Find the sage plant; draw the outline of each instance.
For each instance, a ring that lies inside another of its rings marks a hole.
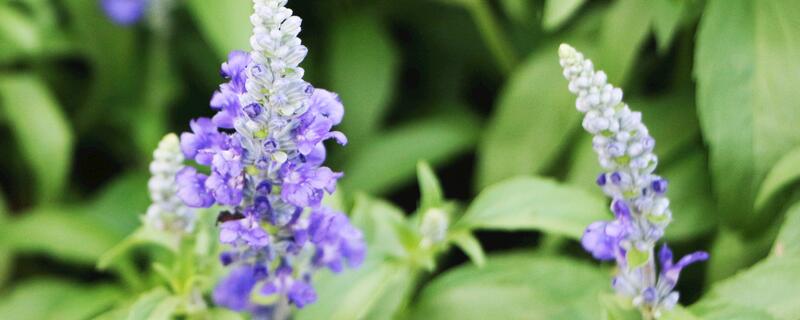
[[[564,77],[569,81],[569,90],[577,95],[576,108],[585,115],[582,124],[584,129],[593,135],[592,143],[603,171],[597,179],[597,183],[612,200],[611,209],[615,217],[614,221],[598,221],[588,226],[581,240],[583,247],[598,260],[616,260],[618,271],[612,283],[617,293],[630,298],[646,319],[657,318],[676,305],[679,295],[674,289],[681,270],[690,264],[708,259],[708,253],[696,252],[684,257],[675,263],[670,249],[664,243],[658,255],[660,270],[656,268],[655,247],[672,218],[666,193],[668,184],[666,180],[654,174],[658,160],[653,151],[655,142],[642,122],[641,113],[632,111],[622,100],[624,92],[608,83],[606,74],[602,71],[595,71],[592,62],[569,45],[563,44],[558,48]]]
[[[187,234],[193,231],[195,220],[195,210],[184,205],[181,199],[177,196],[178,186],[175,178],[177,174],[183,167],[184,157],[181,151],[179,139],[175,134],[167,134],[160,142],[153,154],[153,160],[150,165],[151,177],[148,182],[149,193],[152,201],[144,218],[145,223],[155,229],[177,234]]]
[[[178,194],[187,206],[200,208],[217,205],[224,209],[219,216],[221,242],[230,246],[219,258],[230,270],[228,276],[219,283],[213,293],[215,303],[233,310],[251,312],[257,318],[284,319],[289,317],[291,305],[301,308],[317,300],[311,277],[317,269],[326,268],[338,273],[346,266],[357,267],[365,258],[365,246],[361,232],[351,225],[347,216],[321,204],[324,195],[333,193],[342,174],[322,165],[326,157],[325,140],[332,139],[343,145],[347,142],[343,133],[330,130],[342,120],[344,109],[338,95],[322,89],[316,89],[303,80],[304,71],[299,65],[308,53],[298,37],[302,21],[286,7],[287,0],[254,0],[254,12],[250,19],[253,25],[253,34],[250,40],[252,52],[233,51],[222,66],[221,74],[227,80],[212,97],[210,107],[217,112],[212,118],[199,118],[191,122],[192,131],[181,135],[181,145],[184,155],[201,166],[209,166],[208,175],[193,167],[185,167],[177,174]]]

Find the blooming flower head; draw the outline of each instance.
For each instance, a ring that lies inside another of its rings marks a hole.
[[[673,290],[681,270],[689,264],[708,259],[708,253],[697,252],[684,257],[676,263],[672,263],[672,253],[665,244],[659,254],[660,274],[656,273],[654,248],[672,218],[666,193],[668,184],[666,180],[654,174],[658,161],[653,151],[655,141],[642,121],[641,113],[632,111],[622,100],[622,90],[607,83],[607,75],[602,71],[595,71],[592,62],[568,45],[562,44],[559,51],[563,74],[569,81],[569,90],[577,95],[576,108],[585,115],[582,125],[593,137],[592,143],[604,172],[599,175],[596,182],[612,200],[611,208],[616,220],[594,222],[587,228],[581,241],[584,248],[599,260],[616,260],[620,270],[612,283],[618,293],[628,296],[645,314],[657,317],[664,311],[669,310],[677,303],[678,293]]]
[[[194,207],[222,206],[227,210],[220,215],[220,241],[231,247],[219,259],[234,270],[218,286],[213,296],[217,304],[236,310],[247,311],[272,318],[282,316],[288,304],[301,308],[315,301],[317,297],[312,284],[312,276],[315,270],[325,267],[339,273],[345,266],[356,267],[364,260],[365,248],[361,232],[351,225],[347,216],[322,205],[323,196],[335,192],[337,180],[343,175],[322,165],[326,156],[324,141],[331,139],[343,145],[348,141],[343,133],[331,130],[342,121],[344,109],[340,99],[332,92],[314,88],[302,79],[304,72],[299,65],[308,52],[298,37],[301,20],[285,7],[287,0],[254,0],[254,12],[250,19],[254,27],[251,39],[252,52],[233,51],[221,68],[221,75],[226,80],[212,96],[210,107],[217,112],[212,118],[200,118],[190,122],[191,131],[181,135],[181,150],[186,157],[208,168],[207,174],[187,166],[177,174],[178,194],[186,205]],[[252,294],[274,297],[272,305],[259,305],[249,300]]]
[[[147,211],[145,218],[147,224],[157,229],[181,233],[191,232],[194,226],[195,218],[194,210],[184,205],[178,195],[178,185],[176,181],[176,177],[182,169],[184,158],[180,148],[178,137],[174,134],[167,134],[160,142],[154,153],[154,159],[150,165],[151,177],[148,183],[148,188],[152,202]]]

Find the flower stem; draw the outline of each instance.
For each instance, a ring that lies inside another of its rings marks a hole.
[[[512,46],[502,31],[499,23],[491,11],[491,9],[485,0],[478,0],[474,1],[470,1],[467,6],[472,15],[475,20],[480,32],[483,37],[502,72],[506,74],[510,73],[517,62],[517,58]]]

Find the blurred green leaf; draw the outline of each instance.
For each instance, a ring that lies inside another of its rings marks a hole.
[[[0,240],[18,252],[42,253],[68,261],[79,263],[92,264],[119,239],[112,233],[99,227],[97,223],[77,209],[58,208],[40,208],[33,211],[28,212],[9,222],[4,234],[0,235]]]
[[[469,207],[464,215],[452,228],[457,229],[524,230],[534,229],[549,233],[567,236],[573,239],[579,239],[587,225],[595,221],[609,218],[609,211],[604,198],[588,193],[578,188],[560,184],[550,179],[535,177],[519,177],[496,184],[481,192]]]
[[[78,320],[87,319],[97,315],[113,305],[123,294],[118,288],[105,285],[87,287],[56,279],[35,279],[20,283],[0,299],[0,319],[27,320],[54,319],[65,320]]]
[[[585,0],[546,0],[544,6],[543,26],[547,30],[553,30],[558,28],[564,23],[577,11],[578,11],[585,2]]]
[[[167,290],[161,287],[158,287],[140,295],[129,311],[127,318],[129,320],[151,320],[170,319],[168,312],[174,301]]]
[[[347,134],[353,149],[369,148],[369,141],[376,141],[374,134],[379,130],[392,98],[398,71],[398,59],[395,47],[389,35],[379,21],[372,16],[360,14],[336,20],[331,27],[329,61],[329,77],[331,89],[339,94],[347,111],[342,124],[342,130]]]
[[[598,312],[601,308],[597,298],[599,293],[608,290],[608,276],[598,269],[571,259],[536,255],[529,253],[515,253],[491,256],[483,268],[467,265],[455,268],[436,278],[423,289],[411,314],[411,319],[463,319],[492,319],[500,317],[510,319],[597,319]]]
[[[652,0],[651,7],[653,26],[655,36],[658,46],[659,51],[664,52],[668,49],[677,31],[685,10],[689,6],[688,1],[662,0]]]
[[[0,241],[0,286],[2,288],[10,274],[13,262],[13,253],[11,249],[4,241]],[[8,218],[8,211],[3,192],[0,189],[0,233],[3,233],[6,227]]]
[[[530,1],[524,0],[499,0],[500,4],[504,10],[505,14],[508,15],[511,20],[518,24],[530,24],[534,18],[532,12],[531,5]]]
[[[552,50],[545,50],[530,57],[510,78],[499,96],[495,112],[487,127],[479,148],[477,186],[481,188],[517,175],[524,175],[541,172],[555,159],[580,121],[580,113],[573,108],[573,97],[567,89],[564,81],[555,80],[562,72],[557,60],[556,50],[554,46]]]
[[[38,188],[37,196],[39,200],[47,201],[59,196],[68,176],[72,158],[73,138],[71,129],[61,110],[60,106],[47,87],[36,77],[29,75],[2,75],[0,79],[0,99],[3,107],[2,111],[9,122],[22,150],[33,171]]]
[[[364,234],[365,241],[369,247],[368,256],[377,258],[380,257],[404,257],[408,254],[402,239],[402,230],[410,228],[402,210],[387,202],[382,200],[372,198],[364,194],[360,194],[356,196],[355,204],[352,210],[352,215],[351,219],[354,226],[358,227]]]
[[[707,313],[715,313],[722,306],[741,307],[751,309],[755,312],[762,311],[768,313],[777,319],[794,320],[800,312],[800,297],[797,293],[797,289],[800,285],[800,261],[800,257],[772,257],[733,277],[714,285],[709,292],[696,304],[690,309],[702,317]]]
[[[702,152],[696,152],[686,156],[664,170],[661,175],[669,180],[668,196],[670,200],[670,205],[674,220],[666,230],[665,238],[669,240],[686,240],[709,233],[715,228],[717,221],[715,212],[716,208],[711,190],[710,179],[707,168],[706,158]]]
[[[299,320],[308,319],[329,319],[333,320],[366,319],[393,319],[396,313],[408,298],[415,283],[415,274],[409,266],[391,263],[380,262],[371,259],[357,270],[350,270],[341,274],[334,274],[328,271],[321,272],[314,280],[318,295],[318,301],[296,313],[295,318]]]
[[[423,211],[427,208],[431,208],[440,207],[444,201],[444,197],[442,189],[438,179],[435,173],[431,167],[427,162],[422,161],[417,164],[417,172],[421,197],[420,211]]]
[[[800,69],[800,62],[797,58],[800,48],[800,1],[783,1],[711,0],[706,7],[700,27],[694,72],[698,82],[698,110],[705,138],[711,149],[711,168],[720,209],[728,222],[740,227],[756,228],[764,224],[754,222],[763,217],[751,213],[758,183],[779,158],[793,147],[800,144],[800,104],[795,83],[800,82],[800,73],[792,71]]]
[[[0,62],[6,62],[20,56],[31,55],[42,48],[42,40],[39,31],[33,21],[8,4],[0,3],[0,43],[4,43],[0,48]]]
[[[783,224],[777,238],[774,243],[771,254],[773,256],[778,258],[786,256],[793,257],[800,257],[800,203],[797,203],[788,210]]]
[[[714,305],[708,304],[697,312],[702,312],[702,319],[707,320],[750,320],[754,319],[765,320],[775,320],[775,318],[765,311],[759,309],[746,307],[738,305],[728,305],[722,304]]]
[[[781,157],[770,170],[760,188],[755,201],[755,209],[758,211],[762,210],[768,202],[771,199],[780,191],[800,179],[800,146],[790,151]]]
[[[377,135],[370,144],[356,150],[349,156],[344,168],[345,176],[341,181],[345,189],[368,191],[373,194],[381,194],[401,185],[414,177],[417,162],[424,159],[435,166],[440,164],[471,148],[477,140],[478,131],[480,126],[478,120],[471,114],[462,113],[460,114],[436,115],[417,120]]]
[[[142,226],[132,234],[121,242],[116,244],[115,246],[101,256],[97,263],[97,268],[102,270],[107,268],[130,251],[140,245],[151,244],[159,246],[174,252],[178,251],[180,243],[180,237],[177,235],[154,229],[146,226]]]
[[[713,258],[708,261],[708,267],[705,280],[708,285],[727,278],[744,268],[751,266],[766,256],[774,237],[774,233],[768,232],[758,236],[749,238],[728,227],[720,227],[710,249],[710,253]]]
[[[128,125],[132,126],[131,130],[134,134],[134,138],[146,162],[151,161],[152,153],[161,138],[165,135],[170,104],[177,94],[177,87],[180,82],[176,77],[176,71],[169,55],[169,43],[166,38],[156,37],[151,40],[146,61],[146,69],[143,92],[141,96],[141,105],[133,109],[130,117],[135,119],[127,121]]]
[[[219,308],[210,310],[210,315],[211,319],[218,320],[244,320],[244,317],[239,313],[225,309]]]
[[[652,21],[651,8],[648,0],[618,0],[613,3],[604,18],[603,25],[600,32],[598,55],[593,55],[596,68],[604,70],[607,74],[610,83],[620,86],[624,85],[626,81],[640,49],[649,34]]]
[[[483,267],[486,263],[486,257],[479,241],[470,232],[464,231],[457,231],[449,235],[451,241],[457,245],[470,259],[473,263],[479,267]]]
[[[237,50],[247,50],[250,48],[249,43],[250,36],[252,32],[252,26],[250,22],[250,16],[252,13],[252,1],[248,0],[233,0],[219,1],[197,0],[187,0],[186,4],[188,8],[199,28],[211,46],[216,52],[219,57],[226,57],[230,51]]]

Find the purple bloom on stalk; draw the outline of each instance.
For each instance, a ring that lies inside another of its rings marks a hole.
[[[177,195],[187,206],[197,208],[207,208],[214,204],[214,197],[204,188],[208,177],[206,175],[198,173],[196,169],[192,167],[185,167],[176,174],[176,182],[178,186],[178,190]]]
[[[213,299],[216,304],[235,311],[244,311],[251,307],[250,299],[250,295],[259,279],[265,277],[257,271],[255,267],[247,265],[243,265],[236,268],[214,288]]]
[[[669,285],[670,289],[674,287],[679,277],[681,270],[687,266],[696,262],[706,261],[709,257],[708,253],[701,251],[695,252],[681,258],[678,262],[673,264],[673,256],[672,252],[666,244],[663,244],[659,254],[659,260],[661,267],[661,278]]]
[[[102,0],[101,3],[102,8],[106,15],[114,22],[124,26],[131,25],[141,20],[148,6],[149,0]]]
[[[326,266],[335,272],[340,272],[343,268],[345,259],[350,267],[357,267],[363,262],[366,251],[361,231],[353,227],[345,215],[327,208],[320,208],[313,211],[311,215],[311,223],[308,230],[311,242],[317,245],[317,251],[313,262],[318,266]]]

